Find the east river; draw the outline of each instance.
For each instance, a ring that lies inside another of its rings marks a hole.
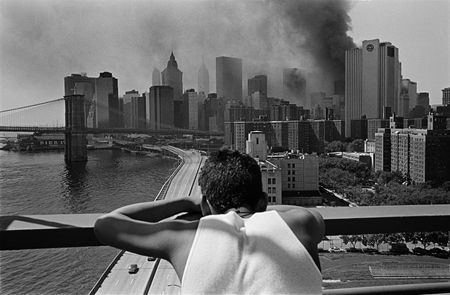
[[[65,166],[63,152],[19,153],[0,151],[0,215],[28,214],[69,214],[106,212],[127,204],[153,200],[164,182],[179,162],[168,158],[154,158],[133,155],[114,150],[88,151],[89,161],[84,165]],[[0,251],[0,294],[87,294],[119,250],[108,247],[83,247],[79,248]]]

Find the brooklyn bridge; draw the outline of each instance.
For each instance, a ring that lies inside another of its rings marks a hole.
[[[84,95],[69,95],[62,98],[47,101],[40,103],[0,111],[0,132],[17,132],[52,133],[65,133],[65,161],[69,163],[87,161],[87,134],[136,134],[159,135],[182,135],[205,136],[223,136],[223,133],[189,129],[174,128],[172,125],[165,128],[155,129],[121,128],[96,128],[87,126],[87,103]],[[45,116],[52,112],[57,112],[61,111],[61,104],[64,104],[63,108],[65,116],[63,122],[55,120],[46,123],[42,123]]]

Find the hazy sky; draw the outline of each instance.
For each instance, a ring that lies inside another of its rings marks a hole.
[[[148,91],[153,68],[164,69],[172,49],[183,74],[184,88],[197,88],[197,73],[203,56],[210,75],[211,91],[215,90],[215,57],[222,55],[240,57],[244,60],[244,80],[253,74],[268,73],[273,96],[278,94],[282,67],[300,67],[312,71],[319,66],[315,57],[314,46],[309,47],[314,33],[309,34],[308,26],[320,20],[314,9],[299,13],[310,13],[305,29],[297,31],[287,23],[286,11],[281,7],[284,3],[291,5],[292,1],[199,1],[163,0],[158,1],[78,0],[67,1],[47,0],[0,0],[0,106],[2,110],[63,97],[63,77],[74,73],[86,72],[90,76],[98,76],[99,72],[110,71],[119,81],[119,95],[129,90]],[[418,91],[430,91],[431,103],[441,103],[441,88],[450,87],[450,26],[449,22],[450,0],[373,0],[369,1],[356,1],[345,7],[351,19],[351,29],[348,33],[358,46],[364,40],[377,38],[383,41],[389,41],[399,49],[403,77],[418,82]]]

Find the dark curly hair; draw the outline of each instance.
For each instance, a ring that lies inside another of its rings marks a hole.
[[[263,194],[262,189],[261,171],[259,165],[253,158],[246,154],[226,149],[223,149],[217,152],[212,153],[203,166],[199,178],[199,184],[205,197],[218,213],[223,213],[232,208],[236,208],[245,205],[255,208],[259,200]]]

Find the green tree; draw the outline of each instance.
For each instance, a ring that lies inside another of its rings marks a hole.
[[[379,245],[380,245],[385,242],[386,242],[386,235],[384,234],[366,234],[368,235],[364,235],[364,241],[366,246],[375,247],[378,251],[379,249]]]
[[[325,151],[326,153],[331,152],[342,152],[346,150],[347,146],[347,144],[343,142],[339,141],[333,141],[329,143],[325,146]]]
[[[360,139],[356,139],[350,143],[347,147],[347,150],[350,152],[363,152],[364,150],[364,140]]]
[[[356,243],[362,241],[362,236],[360,235],[344,235],[340,237],[343,241],[345,245],[346,244],[350,243],[352,246],[352,248],[356,248]]]

